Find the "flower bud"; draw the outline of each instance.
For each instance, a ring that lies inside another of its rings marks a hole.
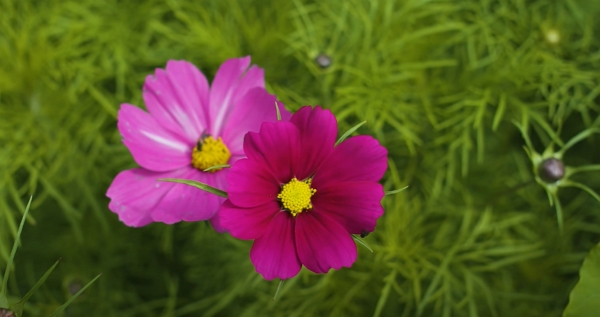
[[[544,35],[546,40],[549,44],[555,45],[559,44],[561,39],[560,37],[560,33],[555,29],[547,29]]]
[[[540,164],[538,172],[541,179],[548,183],[554,183],[558,181],[564,177],[565,173],[565,168],[564,164],[561,160],[554,158],[550,158],[545,160]]]
[[[332,63],[332,58],[325,54],[320,54],[315,58],[315,62],[323,69],[328,68]]]

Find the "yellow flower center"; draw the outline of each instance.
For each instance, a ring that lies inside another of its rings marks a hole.
[[[300,181],[294,177],[292,180],[283,186],[277,197],[281,202],[284,209],[288,210],[294,217],[298,214],[306,210],[312,209],[311,198],[315,193],[316,189],[311,188],[312,179],[308,179],[304,181]]]
[[[206,169],[214,166],[227,164],[227,163],[231,156],[231,153],[220,137],[216,140],[211,136],[207,136],[198,141],[197,146],[193,149],[192,158],[192,165],[196,168],[202,171]],[[217,168],[207,171],[213,173],[222,169],[223,168]]]

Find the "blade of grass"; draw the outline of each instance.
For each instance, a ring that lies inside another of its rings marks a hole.
[[[21,316],[24,306],[27,301],[39,288],[45,281],[47,278],[53,271],[59,263],[60,259],[56,261],[54,265],[49,268],[45,273],[37,282],[27,293],[20,301],[11,306],[11,310],[15,312],[17,316]]]
[[[359,128],[367,122],[365,121],[364,121],[360,123],[351,128],[339,138],[335,144],[335,146],[336,146],[342,142],[349,136]]]
[[[386,283],[382,290],[380,297],[377,303],[375,311],[373,316],[375,317],[379,317],[381,314],[389,296],[392,284],[394,283],[396,275],[396,271],[392,269],[392,272],[387,276],[384,279]]]
[[[98,274],[94,279],[89,282],[66,302],[50,315],[47,317],[54,317],[59,316],[60,313],[65,309],[82,293],[102,275],[102,273]]]
[[[24,212],[15,240],[7,266],[3,278],[2,287],[0,290],[0,308],[8,308],[9,304],[8,305],[8,300],[6,296],[6,292],[8,280],[9,273],[17,250],[25,220],[29,211],[33,197],[31,196],[27,205]]]

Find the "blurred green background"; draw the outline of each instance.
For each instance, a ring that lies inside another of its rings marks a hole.
[[[64,312],[68,316],[561,316],[585,255],[600,239],[600,203],[585,189],[600,190],[595,164],[600,164],[597,136],[600,86],[600,3],[596,0],[479,0],[447,1],[405,0],[238,1],[0,0],[0,272],[4,270],[28,196],[35,196],[8,288],[12,301],[22,296],[59,257],[62,263],[26,306],[26,316],[47,316],[101,271],[104,275]],[[360,121],[368,121],[358,132],[376,136],[390,151],[389,170],[383,181],[388,191],[409,185],[409,189],[383,200],[386,211],[375,232],[365,238],[375,253],[359,246],[359,258],[354,267],[319,276],[305,270],[284,285],[276,300],[272,300],[279,282],[264,281],[249,262],[250,243],[215,233],[206,223],[153,224],[143,228],[126,228],[107,207],[106,189],[118,171],[136,166],[116,130],[116,113],[122,102],[143,106],[141,89],[145,76],[164,66],[169,58],[193,61],[210,79],[225,59],[247,55],[265,71],[268,88],[293,111],[304,105],[322,105],[337,114],[341,133]],[[593,166],[588,170],[545,188],[536,181],[537,169],[524,149],[526,137],[539,154],[552,143],[557,151],[576,135],[584,136],[562,156],[567,167]],[[558,191],[552,207],[545,191]],[[563,229],[559,229],[556,206],[561,206]]]

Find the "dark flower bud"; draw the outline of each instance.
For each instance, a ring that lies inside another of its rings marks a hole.
[[[550,158],[545,160],[540,164],[538,172],[541,179],[548,183],[554,183],[558,181],[564,177],[565,173],[565,168],[564,164],[561,160],[554,158]]]
[[[330,57],[327,55],[323,54],[319,54],[315,59],[315,61],[320,67],[324,69],[327,68],[331,65],[332,61],[331,57]]]
[[[0,317],[15,317],[14,312],[11,311],[6,309],[0,308]]]
[[[72,295],[74,295],[82,289],[84,285],[79,281],[72,281],[72,282],[68,284],[68,292]]]

